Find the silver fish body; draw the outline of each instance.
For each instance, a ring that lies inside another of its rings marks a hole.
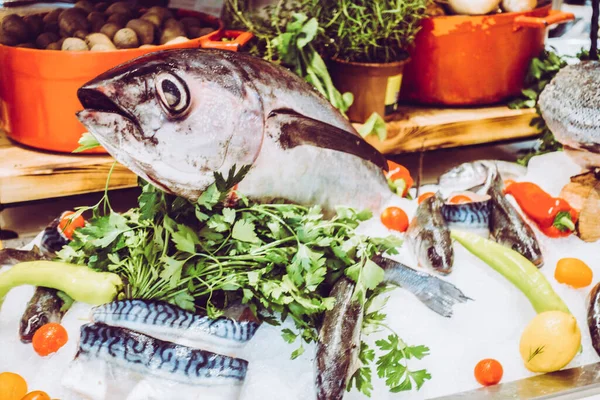
[[[577,163],[586,168],[600,167],[600,89],[600,61],[588,61],[562,68],[540,94],[538,102],[542,117],[552,132],[556,140],[562,144],[565,150]]]
[[[487,192],[493,201],[490,228],[491,234],[495,241],[520,253],[539,268],[543,266],[544,261],[542,252],[535,234],[531,228],[503,194],[503,183],[499,175],[492,171],[492,179],[491,184]]]
[[[121,300],[92,308],[91,318],[93,322],[102,323],[112,326],[130,329],[159,339],[194,348],[199,348],[221,354],[232,355],[250,340],[254,335],[259,326],[255,321],[238,321],[223,317],[213,319],[181,309],[166,302],[150,300]]]
[[[587,322],[593,347],[597,354],[600,355],[600,282],[593,287],[588,296],[587,303],[588,308],[587,317]]]
[[[457,303],[463,303],[472,299],[466,296],[462,291],[452,284],[443,280],[423,272],[418,271],[396,261],[383,257],[377,256],[372,260],[384,269],[384,280],[389,283],[402,287],[414,294],[423,304],[438,314],[448,318],[452,317],[453,311],[453,306]]]
[[[319,340],[317,346],[316,365],[317,371],[316,380],[317,400],[342,400],[346,386],[349,380],[358,368],[358,354],[360,350],[360,333],[362,328],[363,310],[361,304],[353,299],[355,284],[347,278],[343,277],[336,282],[329,296],[336,298],[336,302],[333,309],[325,312],[323,323],[319,333]]]
[[[194,200],[214,181],[214,172],[227,173],[232,166],[252,165],[250,170],[237,189],[249,198],[264,202],[280,199],[306,205],[321,205],[325,213],[332,214],[336,206],[343,205],[363,209],[378,210],[392,195],[382,170],[387,168],[386,159],[358,135],[351,124],[331,104],[300,78],[282,67],[245,54],[213,50],[189,50],[159,52],[139,58],[109,71],[88,83],[77,92],[85,109],[78,114],[79,119],[114,157],[137,174],[165,191]]]
[[[222,398],[236,399],[247,372],[247,361],[167,342],[130,330],[98,323],[83,324],[77,353],[62,381],[65,387],[93,399],[110,399],[118,392],[124,398],[132,398],[128,393],[135,391],[140,382],[155,379],[166,383],[173,392],[169,398],[187,398],[184,393],[177,393],[179,389],[198,393],[193,398],[202,398],[202,389],[207,388],[222,388],[228,395]]]
[[[21,318],[19,332],[20,340],[24,343],[31,343],[34,335],[39,328],[48,323],[60,323],[66,311],[63,309],[64,301],[57,295],[57,291],[53,289],[41,287],[37,287],[32,297],[28,302],[25,310]]]
[[[418,263],[422,267],[429,268],[443,274],[449,274],[452,269],[454,259],[454,255],[450,231],[442,215],[442,209],[444,202],[439,193],[435,194],[437,195],[427,198],[417,208],[416,215],[411,222],[406,233],[406,238],[417,258]]]

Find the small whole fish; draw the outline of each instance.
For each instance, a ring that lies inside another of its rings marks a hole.
[[[600,61],[586,61],[562,68],[540,94],[538,102],[542,117],[552,132],[556,140],[562,144],[566,153],[576,162],[584,168],[600,167],[600,90]]]
[[[317,345],[316,366],[317,371],[316,382],[317,400],[342,400],[348,381],[356,371],[358,367],[358,354],[360,350],[360,334],[362,327],[363,309],[361,304],[353,299],[355,284],[347,278],[342,277],[335,283],[329,295],[337,300],[334,308],[325,312],[323,323],[319,333],[319,340]]]
[[[60,222],[64,216],[68,212],[63,212],[60,216],[56,218],[44,229],[43,234],[41,240],[41,249],[47,256],[52,257],[65,246],[71,241],[63,232],[60,227]]]
[[[389,283],[405,288],[411,292],[424,304],[429,308],[438,314],[448,318],[452,317],[454,304],[463,303],[472,299],[466,296],[462,291],[452,284],[443,280],[423,272],[417,271],[403,264],[385,257],[377,256],[372,260],[384,269],[384,280]]]
[[[433,269],[438,272],[446,275],[450,273],[453,265],[454,255],[450,233],[442,214],[442,208],[445,203],[438,192],[436,195],[428,198],[421,203],[417,208],[416,215],[411,222],[406,233],[406,238],[414,253],[420,266]]]
[[[587,321],[589,331],[593,347],[597,354],[600,356],[600,282],[593,287],[588,296]]]
[[[109,303],[92,308],[91,317],[93,322],[106,324],[112,326],[125,328],[149,335],[155,338],[195,348],[200,348],[217,353],[230,355],[249,341],[254,335],[260,324],[253,321],[239,321],[224,317],[214,319],[187,311],[163,301],[149,300],[123,300]]]
[[[543,266],[544,260],[538,241],[532,229],[525,221],[516,209],[510,203],[503,193],[503,183],[499,175],[491,170],[492,177],[491,184],[487,192],[491,197],[493,203],[490,230],[495,241],[520,253],[539,268]]]
[[[473,201],[467,203],[455,204],[445,203],[442,207],[442,214],[446,222],[449,229],[455,229],[468,230],[488,239],[490,232],[490,220],[492,209],[492,204],[490,196],[486,195],[481,198],[473,198]]]
[[[113,327],[99,323],[82,325],[78,349],[74,359],[70,364],[68,371],[64,374],[62,382],[65,387],[91,399],[109,399],[118,398],[109,394],[117,392],[129,399],[129,395],[143,379],[157,379],[169,383],[170,398],[183,398],[198,399],[202,398],[202,388],[218,388],[226,393],[222,399],[237,399],[247,372],[248,362],[242,359],[234,358],[167,342],[125,328]],[[196,388],[194,397],[186,397],[184,392]]]

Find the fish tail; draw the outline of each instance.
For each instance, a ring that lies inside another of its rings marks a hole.
[[[467,296],[458,288],[452,284],[432,275],[415,270],[401,263],[382,256],[376,256],[372,260],[385,270],[384,281],[391,284],[399,286],[407,290],[413,294],[426,306],[441,316],[449,318],[453,313],[453,306],[458,303],[463,303],[469,300],[474,300]]]

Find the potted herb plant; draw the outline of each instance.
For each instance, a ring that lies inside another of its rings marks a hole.
[[[363,123],[374,113],[384,116],[397,110],[397,100],[402,80],[403,67],[408,60],[412,44],[430,0],[301,0],[302,7],[308,15],[316,17],[322,30],[319,37],[320,51],[329,56],[331,61],[329,69],[335,86],[341,92],[351,92],[354,96],[354,102],[347,113],[351,121]]]

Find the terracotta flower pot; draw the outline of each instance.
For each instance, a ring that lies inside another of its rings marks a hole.
[[[334,84],[341,93],[350,92],[354,95],[354,101],[347,114],[352,122],[364,123],[374,111],[383,116],[393,113],[398,108],[398,97],[401,86],[404,66],[409,60],[387,63],[364,63],[350,62],[335,59],[331,60],[330,72]]]

